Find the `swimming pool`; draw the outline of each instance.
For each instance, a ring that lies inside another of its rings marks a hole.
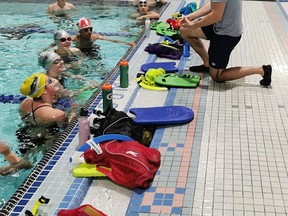
[[[0,29],[0,55],[1,53],[0,66],[1,73],[0,82],[0,94],[11,95],[19,94],[19,87],[23,80],[29,75],[38,71],[45,72],[41,67],[37,65],[37,55],[41,50],[49,45],[53,40],[53,34],[56,29],[63,29],[72,33],[76,31],[75,24],[80,17],[85,16],[90,18],[94,27],[94,31],[102,33],[107,33],[107,37],[112,35],[115,39],[130,41],[136,41],[139,29],[128,27],[133,25],[134,21],[127,18],[129,14],[133,12],[136,8],[128,7],[122,10],[115,6],[98,6],[90,7],[86,5],[77,6],[79,10],[77,16],[73,17],[69,20],[64,20],[58,23],[54,23],[46,14],[48,4],[36,3],[2,3],[0,5],[0,17],[2,21]],[[108,76],[117,63],[126,53],[129,48],[127,45],[99,41],[100,48],[101,60],[96,61],[88,60],[84,62],[84,66],[76,72],[96,81],[101,82]],[[1,114],[0,119],[2,123],[1,132],[1,138],[8,142],[13,150],[17,152],[17,148],[18,142],[15,133],[21,121],[18,114],[18,104],[6,104],[0,103]],[[0,176],[0,206],[8,200],[31,172],[31,170],[20,171],[6,177]],[[30,161],[35,165],[42,159],[47,149],[42,150],[38,149],[27,155]],[[88,85],[77,81],[70,80],[68,88],[75,90],[83,85]],[[78,103],[85,103],[85,100],[93,93],[91,92],[83,98],[78,98]],[[6,164],[2,156],[0,159],[0,166]]]

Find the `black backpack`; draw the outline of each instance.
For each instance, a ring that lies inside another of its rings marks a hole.
[[[131,117],[129,117],[126,113],[122,111],[118,111],[114,108],[109,109],[104,113],[98,110],[93,110],[97,117],[93,121],[93,126],[90,131],[95,137],[106,134],[120,134],[128,136],[137,141],[143,144],[149,148],[155,130],[155,126],[148,126],[136,125]]]

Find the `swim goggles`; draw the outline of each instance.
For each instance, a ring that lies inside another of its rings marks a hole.
[[[68,38],[60,38],[59,41],[62,42],[71,41],[72,40],[71,37],[66,37]]]

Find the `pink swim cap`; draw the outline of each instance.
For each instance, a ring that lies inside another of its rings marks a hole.
[[[88,18],[82,17],[82,18],[78,20],[77,24],[80,31],[81,30],[87,28],[91,28],[92,26],[91,22]]]

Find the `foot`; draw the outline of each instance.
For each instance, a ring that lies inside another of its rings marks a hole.
[[[262,80],[260,82],[261,85],[265,86],[269,86],[271,83],[272,69],[271,65],[263,65],[262,67],[264,71],[264,75]]]
[[[203,65],[199,65],[197,66],[191,66],[189,69],[190,71],[195,72],[204,72],[208,73],[209,71],[209,67],[207,67]]]
[[[33,167],[33,166],[30,162],[26,160],[21,158],[18,162],[2,167],[0,167],[0,175],[6,175],[16,172],[21,169],[29,169]]]

